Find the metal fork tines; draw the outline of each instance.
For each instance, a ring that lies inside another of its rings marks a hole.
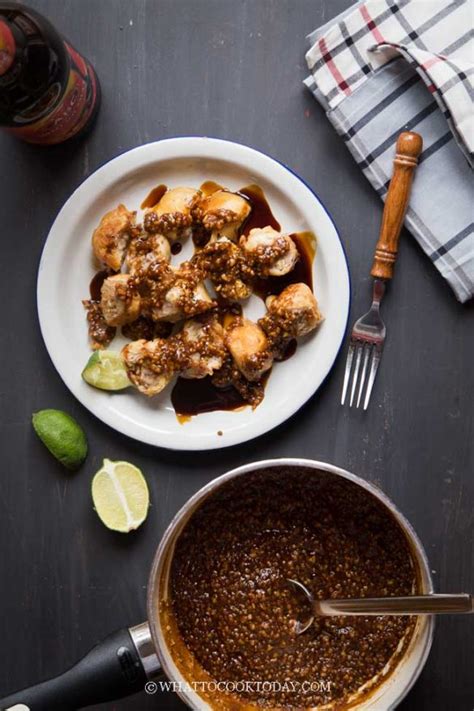
[[[354,402],[355,395],[358,386],[356,407],[359,407],[365,387],[364,410],[368,407],[382,353],[386,330],[379,311],[380,303],[384,294],[386,281],[392,279],[398,252],[399,237],[408,204],[413,177],[423,145],[422,137],[417,133],[406,131],[400,134],[397,141],[393,172],[385,202],[380,230],[370,274],[374,279],[372,305],[368,313],[358,320],[353,327],[346,365],[341,404],[344,405],[352,373],[352,382],[350,400],[350,407]],[[362,370],[359,382],[361,363]]]
[[[386,329],[380,314],[380,303],[385,292],[385,281],[376,278],[373,287],[373,300],[370,310],[355,323],[352,331],[346,365],[341,401],[342,406],[345,401],[352,373],[352,380],[349,405],[353,405],[356,392],[358,387],[356,407],[360,405],[365,385],[366,387],[363,409],[367,410],[380,361],[386,334]]]

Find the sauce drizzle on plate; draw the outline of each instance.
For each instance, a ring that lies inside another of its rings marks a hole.
[[[90,297],[92,301],[100,302],[101,298],[101,292],[102,286],[104,282],[108,277],[113,275],[113,272],[106,270],[99,270],[93,277],[90,283],[89,289],[90,293]]]
[[[240,230],[240,235],[247,235],[251,229],[258,228],[263,228],[270,225],[275,230],[280,231],[281,227],[279,223],[274,216],[268,202],[262,189],[257,185],[253,184],[242,188],[236,192],[250,202],[252,208],[250,214]]]
[[[189,420],[192,416],[217,410],[234,411],[247,406],[246,402],[234,387],[218,388],[213,385],[211,375],[201,379],[186,379],[179,376],[171,392],[171,401],[179,421],[183,423]]]
[[[160,184],[151,190],[147,196],[143,201],[140,206],[142,210],[147,208],[151,208],[158,204],[161,199],[165,193],[168,189],[166,185]]]

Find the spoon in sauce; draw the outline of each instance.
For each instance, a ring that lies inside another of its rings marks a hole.
[[[459,614],[474,613],[472,594],[436,594],[396,597],[332,599],[323,600],[315,599],[311,592],[301,582],[291,579],[286,580],[297,592],[302,593],[312,613],[304,622],[299,621],[295,622],[295,631],[298,636],[310,628],[317,616],[327,616],[350,615],[363,616],[396,615]]]

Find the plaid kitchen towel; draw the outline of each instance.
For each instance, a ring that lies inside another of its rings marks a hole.
[[[394,146],[401,130],[415,130],[422,135],[424,143],[405,224],[463,303],[474,295],[474,208],[471,169],[474,163],[474,124],[473,101],[474,47],[473,19],[474,5],[472,0],[367,0],[358,3],[309,36],[311,47],[306,56],[310,74],[305,83],[325,109],[328,117],[347,145],[361,169],[382,198],[386,196],[392,168]]]

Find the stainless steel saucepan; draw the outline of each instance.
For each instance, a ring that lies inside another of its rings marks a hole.
[[[18,692],[0,701],[2,711],[18,706],[23,711],[70,711],[90,705],[114,700],[143,690],[146,684],[163,676],[174,682],[180,696],[190,708],[201,711],[217,708],[191,688],[188,680],[184,679],[176,664],[163,632],[158,606],[168,597],[168,580],[175,544],[186,523],[200,505],[223,484],[238,477],[245,488],[248,473],[261,469],[271,469],[283,466],[289,470],[303,467],[313,471],[315,477],[322,471],[350,480],[379,500],[390,512],[406,535],[418,570],[422,594],[432,594],[433,588],[426,554],[413,528],[396,507],[379,489],[359,477],[332,465],[315,461],[295,458],[260,461],[239,467],[210,482],[187,501],[168,526],[155,555],[148,586],[148,622],[115,632],[95,647],[73,667],[59,676]],[[434,623],[432,615],[418,618],[415,631],[406,652],[390,676],[367,697],[361,697],[360,703],[350,706],[353,711],[382,711],[395,708],[416,681],[426,661],[432,642]]]

